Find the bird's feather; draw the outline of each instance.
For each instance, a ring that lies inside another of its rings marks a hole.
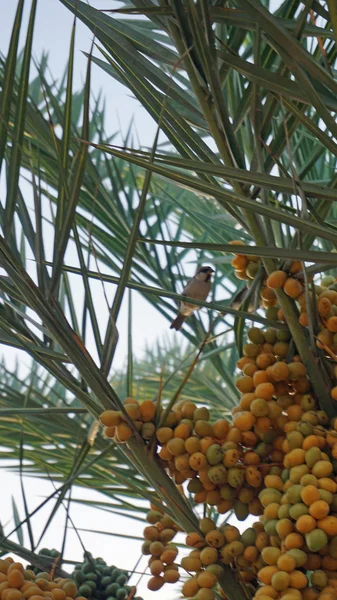
[[[188,281],[182,293],[182,295],[202,301],[206,300],[211,288],[211,276],[214,270],[209,267],[200,267],[193,278]],[[185,318],[190,315],[196,310],[200,308],[198,305],[186,302],[181,302],[179,306],[179,312],[177,317],[171,324],[170,328],[178,330],[180,329]]]

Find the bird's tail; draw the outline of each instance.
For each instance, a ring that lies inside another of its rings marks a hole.
[[[172,322],[170,326],[170,329],[180,330],[184,321],[186,317],[186,316],[183,315],[179,313],[177,317]]]

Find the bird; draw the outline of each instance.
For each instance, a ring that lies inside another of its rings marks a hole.
[[[182,295],[200,300],[205,301],[211,289],[211,280],[214,270],[209,266],[201,266],[196,272],[193,278],[188,282],[183,290]],[[184,320],[196,310],[200,308],[200,306],[189,303],[181,302],[179,307],[178,316],[171,322],[170,329],[180,330]]]

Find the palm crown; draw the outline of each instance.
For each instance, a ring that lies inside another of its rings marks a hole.
[[[225,416],[237,401],[238,393],[233,380],[236,361],[241,354],[246,323],[251,318],[264,275],[295,257],[306,264],[306,277],[322,271],[335,274],[336,214],[336,63],[337,15],[334,2],[305,4],[295,0],[284,0],[275,7],[268,0],[207,0],[123,1],[118,11],[98,10],[79,0],[59,0],[75,17],[65,77],[58,84],[49,77],[43,60],[33,80],[31,74],[33,41],[37,2],[33,0],[23,53],[17,53],[24,0],[19,0],[9,49],[0,66],[0,166],[7,188],[1,207],[0,266],[0,341],[27,353],[33,361],[28,380],[2,365],[1,392],[1,441],[17,458],[16,469],[22,468],[23,441],[34,447],[23,455],[31,461],[25,471],[43,476],[48,472],[62,481],[61,500],[72,485],[85,485],[79,474],[90,475],[93,488],[109,482],[109,489],[102,491],[112,506],[123,512],[131,509],[126,497],[135,498],[133,509],[142,512],[135,499],[144,498],[167,502],[168,508],[187,532],[196,527],[196,516],[161,467],[136,439],[127,450],[103,438],[94,425],[103,409],[121,410],[125,396],[151,397],[167,408],[178,399],[197,400],[212,408],[216,416]],[[132,347],[132,299],[140,294],[169,322],[175,314],[189,263],[217,265],[210,299],[194,301],[202,310],[193,314],[183,328],[185,347],[169,336],[147,351],[144,360],[134,359]],[[157,134],[151,149],[134,144],[131,132],[118,147],[105,131],[104,113],[89,82],[92,68],[100,68],[128,88],[156,122]],[[297,320],[291,300],[281,292],[279,301],[304,364],[310,371],[323,409],[329,402],[324,361],[318,363]],[[94,36],[83,91],[73,90],[74,42],[77,21],[81,20]],[[234,276],[228,253],[240,250],[250,257],[263,257],[250,286]],[[116,372],[113,366],[118,337],[128,336],[127,368]],[[61,431],[63,444],[54,463],[40,445],[48,436],[57,439]],[[119,330],[121,303],[129,302],[128,332]],[[108,305],[101,316],[95,308],[94,281]],[[240,592],[228,570],[226,591],[230,597]],[[34,211],[28,210],[23,182],[29,182]],[[259,311],[253,321],[267,325],[270,321]]]

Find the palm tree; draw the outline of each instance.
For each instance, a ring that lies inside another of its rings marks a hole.
[[[140,439],[131,439],[127,446],[111,445],[94,428],[102,409],[121,409],[124,396],[154,397],[165,405],[180,397],[201,401],[222,416],[238,401],[233,375],[248,319],[265,325],[270,322],[258,312],[253,318],[250,308],[262,282],[260,270],[249,288],[233,274],[228,253],[240,249],[247,254],[260,256],[267,274],[295,256],[303,262],[305,275],[328,271],[335,274],[336,216],[336,62],[337,16],[334,0],[304,4],[297,0],[270,2],[266,0],[125,0],[118,11],[98,10],[79,0],[60,0],[75,16],[66,73],[59,84],[51,80],[42,60],[35,81],[29,81],[36,3],[32,0],[29,25],[22,58],[17,51],[24,0],[19,0],[8,56],[1,59],[0,164],[6,183],[6,199],[1,203],[0,275],[0,341],[28,353],[32,359],[31,375],[26,381],[19,370],[12,372],[2,365],[1,443],[14,451],[21,469],[23,438],[31,442],[29,471],[39,475],[58,476],[60,503],[72,485],[84,485],[81,473],[90,474],[92,487],[100,487],[109,478],[109,490],[103,492],[113,509],[130,510],[128,499],[147,498],[153,502],[163,502],[185,532],[198,529],[197,517],[188,499],[184,499],[157,461],[150,459]],[[184,347],[172,337],[149,349],[143,362],[133,360],[132,334],[138,323],[132,321],[132,298],[140,294],[170,323],[185,280],[186,265],[190,262],[217,264],[211,302],[197,302],[204,310],[190,318],[183,331]],[[95,65],[126,86],[156,122],[158,131],[152,148],[136,148],[130,133],[119,147],[104,131],[104,109],[90,87],[91,66]],[[295,305],[281,290],[276,294],[322,407],[331,414],[325,362],[317,358],[298,322]],[[83,91],[73,91],[74,39],[78,19],[86,25],[94,37]],[[61,431],[68,434],[55,464],[39,446],[46,435],[56,438]],[[128,336],[128,359],[125,371],[112,374],[116,347],[120,336]],[[221,585],[230,599],[246,594],[228,568]],[[101,297],[109,303],[105,315],[96,314],[93,281],[100,283]],[[129,304],[128,332],[118,331],[123,300]],[[30,183],[33,211],[27,209],[26,183]],[[75,450],[70,442],[81,428],[82,435]],[[84,307],[77,302],[80,288]],[[229,245],[237,239],[245,246]],[[113,301],[107,300],[113,287]]]

